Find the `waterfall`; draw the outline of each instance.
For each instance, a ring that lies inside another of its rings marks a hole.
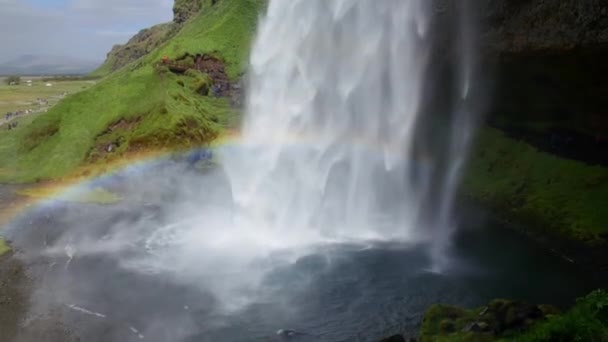
[[[432,112],[423,104],[434,96],[429,69],[436,37],[446,28],[437,28],[435,16],[440,15],[437,4],[424,0],[271,0],[260,24],[251,57],[246,113],[242,130],[242,141],[248,152],[224,157],[227,172],[231,180],[235,202],[252,227],[264,233],[298,241],[305,239],[336,241],[378,240],[383,241],[410,241],[420,239],[431,241],[432,254],[439,264],[453,230],[452,207],[456,188],[472,132],[473,122],[470,108],[474,50],[465,5],[449,3],[458,19],[449,29],[456,32],[458,50],[452,101],[448,109],[450,118],[445,129],[436,129],[434,137],[419,138],[422,124]],[[424,145],[430,138],[444,141],[439,149]]]

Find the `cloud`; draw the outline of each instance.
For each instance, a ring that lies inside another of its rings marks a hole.
[[[72,56],[102,61],[114,44],[126,42],[133,34],[144,28],[163,22],[171,21],[172,15],[172,0],[49,0],[42,4],[37,1],[0,0],[0,42],[2,42],[3,50],[0,60],[8,60],[26,54]]]

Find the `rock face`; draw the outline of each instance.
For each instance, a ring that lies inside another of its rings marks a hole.
[[[173,23],[165,23],[142,30],[133,37],[124,45],[115,45],[112,50],[108,53],[106,63],[109,63],[109,73],[119,69],[128,64],[144,56],[156,48],[172,36],[174,25]]]
[[[469,1],[470,5],[468,10],[482,21],[481,29],[484,46],[496,52],[515,52],[562,51],[577,48],[595,48],[608,46],[608,3],[604,0],[483,0],[479,1]],[[435,14],[445,17],[454,14],[462,0],[434,0],[433,7]]]
[[[531,127],[535,124],[545,127],[548,132],[541,132],[549,137],[554,132],[563,130],[582,133],[589,141],[608,134],[608,90],[605,86],[608,81],[608,67],[605,62],[608,57],[608,2],[604,0],[486,0],[478,14],[482,20],[481,40],[482,50],[489,61],[493,87],[490,91],[489,117],[495,127],[502,129],[516,129],[531,133]]]
[[[174,6],[173,8],[174,18],[173,22],[179,25],[185,23],[189,19],[201,9],[201,0],[175,0]]]
[[[104,64],[107,72],[112,72],[144,56],[174,36],[181,28],[183,24],[199,12],[202,7],[202,0],[175,0],[173,9],[174,17],[172,22],[158,25],[142,30],[123,45],[117,45],[108,53],[106,62]]]
[[[481,14],[489,28],[485,41],[496,50],[502,52],[561,51],[577,48],[589,48],[608,47],[608,2],[601,0],[488,0]]]

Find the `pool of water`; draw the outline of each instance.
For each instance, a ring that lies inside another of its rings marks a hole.
[[[460,231],[455,238],[449,257],[451,261],[445,272],[434,274],[426,243],[422,241],[391,243],[372,241],[365,243],[330,242],[309,246],[296,252],[278,249],[246,264],[234,256],[259,256],[255,248],[232,243],[220,254],[200,253],[206,243],[175,243],[179,229],[167,224],[167,216],[176,219],[167,203],[176,201],[180,180],[189,177],[218,180],[184,167],[175,179],[158,170],[134,177],[123,175],[111,182],[102,185],[121,193],[123,202],[105,205],[48,201],[11,222],[7,233],[34,280],[29,319],[53,314],[76,336],[85,341],[279,341],[278,329],[294,329],[302,334],[295,340],[308,341],[375,341],[396,333],[415,335],[424,311],[433,303],[479,306],[496,297],[518,298],[537,303],[549,303],[566,306],[603,282],[502,227],[482,210],[470,207],[462,213]],[[214,206],[230,212],[228,196]],[[205,231],[206,217],[203,213],[196,231]],[[194,239],[199,235],[185,235]],[[169,253],[178,248],[180,253]]]

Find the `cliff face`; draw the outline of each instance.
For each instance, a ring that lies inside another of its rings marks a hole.
[[[481,21],[480,31],[483,47],[498,53],[511,52],[516,53],[523,52],[556,52],[565,51],[576,48],[608,48],[608,2],[603,0],[469,0],[469,11]],[[462,0],[433,0],[434,11],[441,20],[450,19],[462,3]]]
[[[486,33],[485,42],[495,50],[503,52],[522,52],[551,51],[556,52],[580,48],[608,48],[608,2],[601,0],[487,0],[482,16],[489,29]]]
[[[172,31],[173,33],[174,23],[165,23],[142,30],[134,36],[124,45],[115,45],[108,54],[103,66],[107,68],[107,72],[113,72],[149,53],[171,37]]]
[[[107,58],[102,66],[96,73],[103,75],[117,70],[149,53],[165,42],[173,37],[181,28],[185,22],[186,22],[200,11],[202,7],[202,0],[175,0],[173,9],[174,17],[173,22],[158,25],[142,30],[123,45],[117,45],[108,53]]]
[[[486,92],[490,101],[487,112],[493,124],[503,128],[515,126],[525,130],[541,126],[547,131],[566,129],[591,136],[608,134],[608,66],[605,62],[608,58],[608,2],[604,0],[488,0],[478,1],[470,0],[470,9],[479,20],[480,63],[486,63],[480,69],[491,83]],[[435,0],[434,7],[439,19],[451,25],[459,0]],[[439,52],[458,42],[452,37],[443,37],[448,30],[440,30]],[[450,57],[444,57],[443,63],[451,64]]]
[[[202,5],[201,0],[175,0],[174,6],[173,8],[174,18],[173,22],[178,25],[182,24],[189,19],[200,10]]]

